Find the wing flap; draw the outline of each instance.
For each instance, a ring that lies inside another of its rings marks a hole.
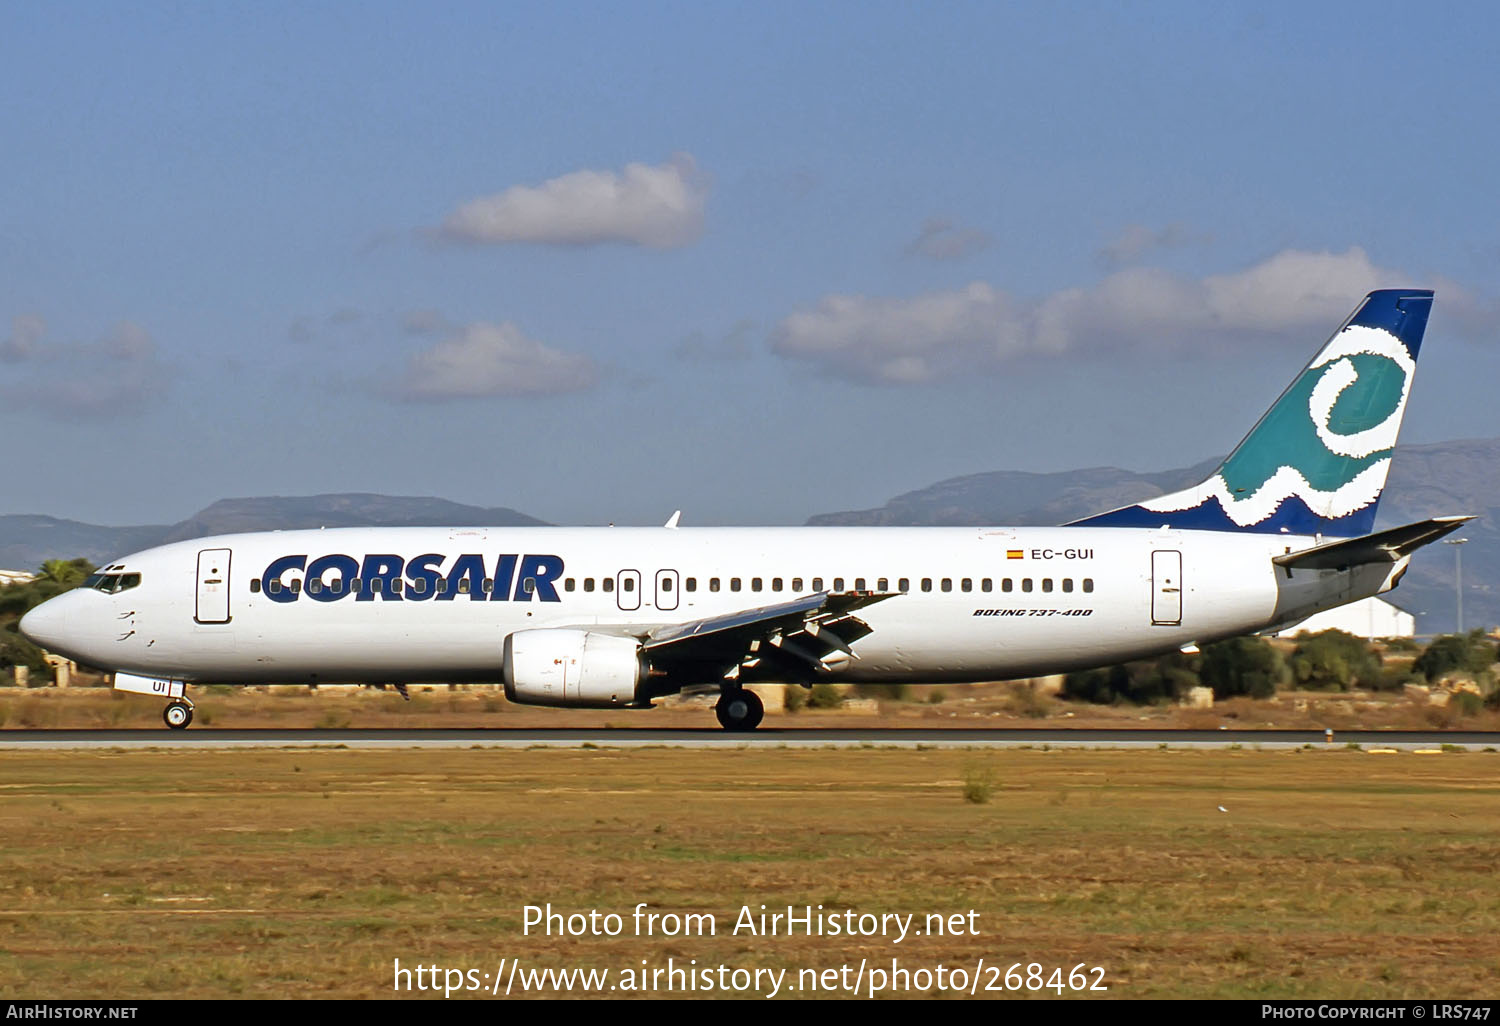
[[[653,629],[643,640],[643,646],[654,659],[670,662],[709,663],[721,665],[728,671],[744,665],[753,669],[765,661],[811,673],[824,673],[853,659],[852,644],[872,631],[854,612],[899,593],[816,593],[785,602]]]

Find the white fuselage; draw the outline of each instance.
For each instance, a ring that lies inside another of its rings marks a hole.
[[[1273,566],[1270,557],[1312,546],[1318,539],[1267,534],[1126,528],[358,528],[231,535],[176,543],[131,555],[104,569],[141,576],[138,585],[114,593],[78,588],[28,617],[26,631],[45,647],[101,669],[200,683],[428,682],[498,680],[504,639],[515,630],[571,626],[627,634],[781,602],[816,592],[899,592],[858,612],[870,628],[838,680],[901,682],[973,681],[1032,676],[1108,664],[1265,629],[1388,588],[1394,567],[1288,573]],[[358,592],[331,583],[357,566]],[[308,568],[326,570],[313,585]]]

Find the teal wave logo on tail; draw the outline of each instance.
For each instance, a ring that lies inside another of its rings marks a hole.
[[[1433,296],[1428,290],[1381,290],[1370,294],[1211,477],[1195,487],[1075,522],[1079,525],[1152,526],[1353,536],[1368,533],[1373,527],[1378,500],[1385,483],[1410,389]]]

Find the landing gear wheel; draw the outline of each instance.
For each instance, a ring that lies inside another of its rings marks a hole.
[[[190,704],[180,701],[173,701],[166,706],[163,713],[163,718],[167,727],[176,730],[186,729],[192,721],[193,715],[193,709]]]
[[[722,694],[715,707],[716,716],[724,729],[731,731],[747,731],[755,729],[760,723],[764,714],[763,704],[759,697],[752,691],[743,688]]]

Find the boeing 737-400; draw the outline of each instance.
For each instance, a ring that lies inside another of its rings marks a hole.
[[[174,543],[112,560],[81,586],[30,611],[19,626],[36,645],[86,664],[114,671],[114,688],[169,698],[163,718],[176,729],[192,721],[186,685],[361,682],[391,684],[500,681],[514,702],[558,706],[647,708],[655,698],[706,685],[718,689],[717,717],[727,730],[752,730],[763,717],[754,682],[972,682],[1051,674],[1147,657],[1291,625],[1311,614],[1396,587],[1414,551],[1457,528],[1468,517],[1444,517],[1372,533],[1432,301],[1430,290],[1384,290],[1370,293],[1218,469],[1194,487],[1053,528],[681,528],[558,528],[360,528],[239,534]]]

